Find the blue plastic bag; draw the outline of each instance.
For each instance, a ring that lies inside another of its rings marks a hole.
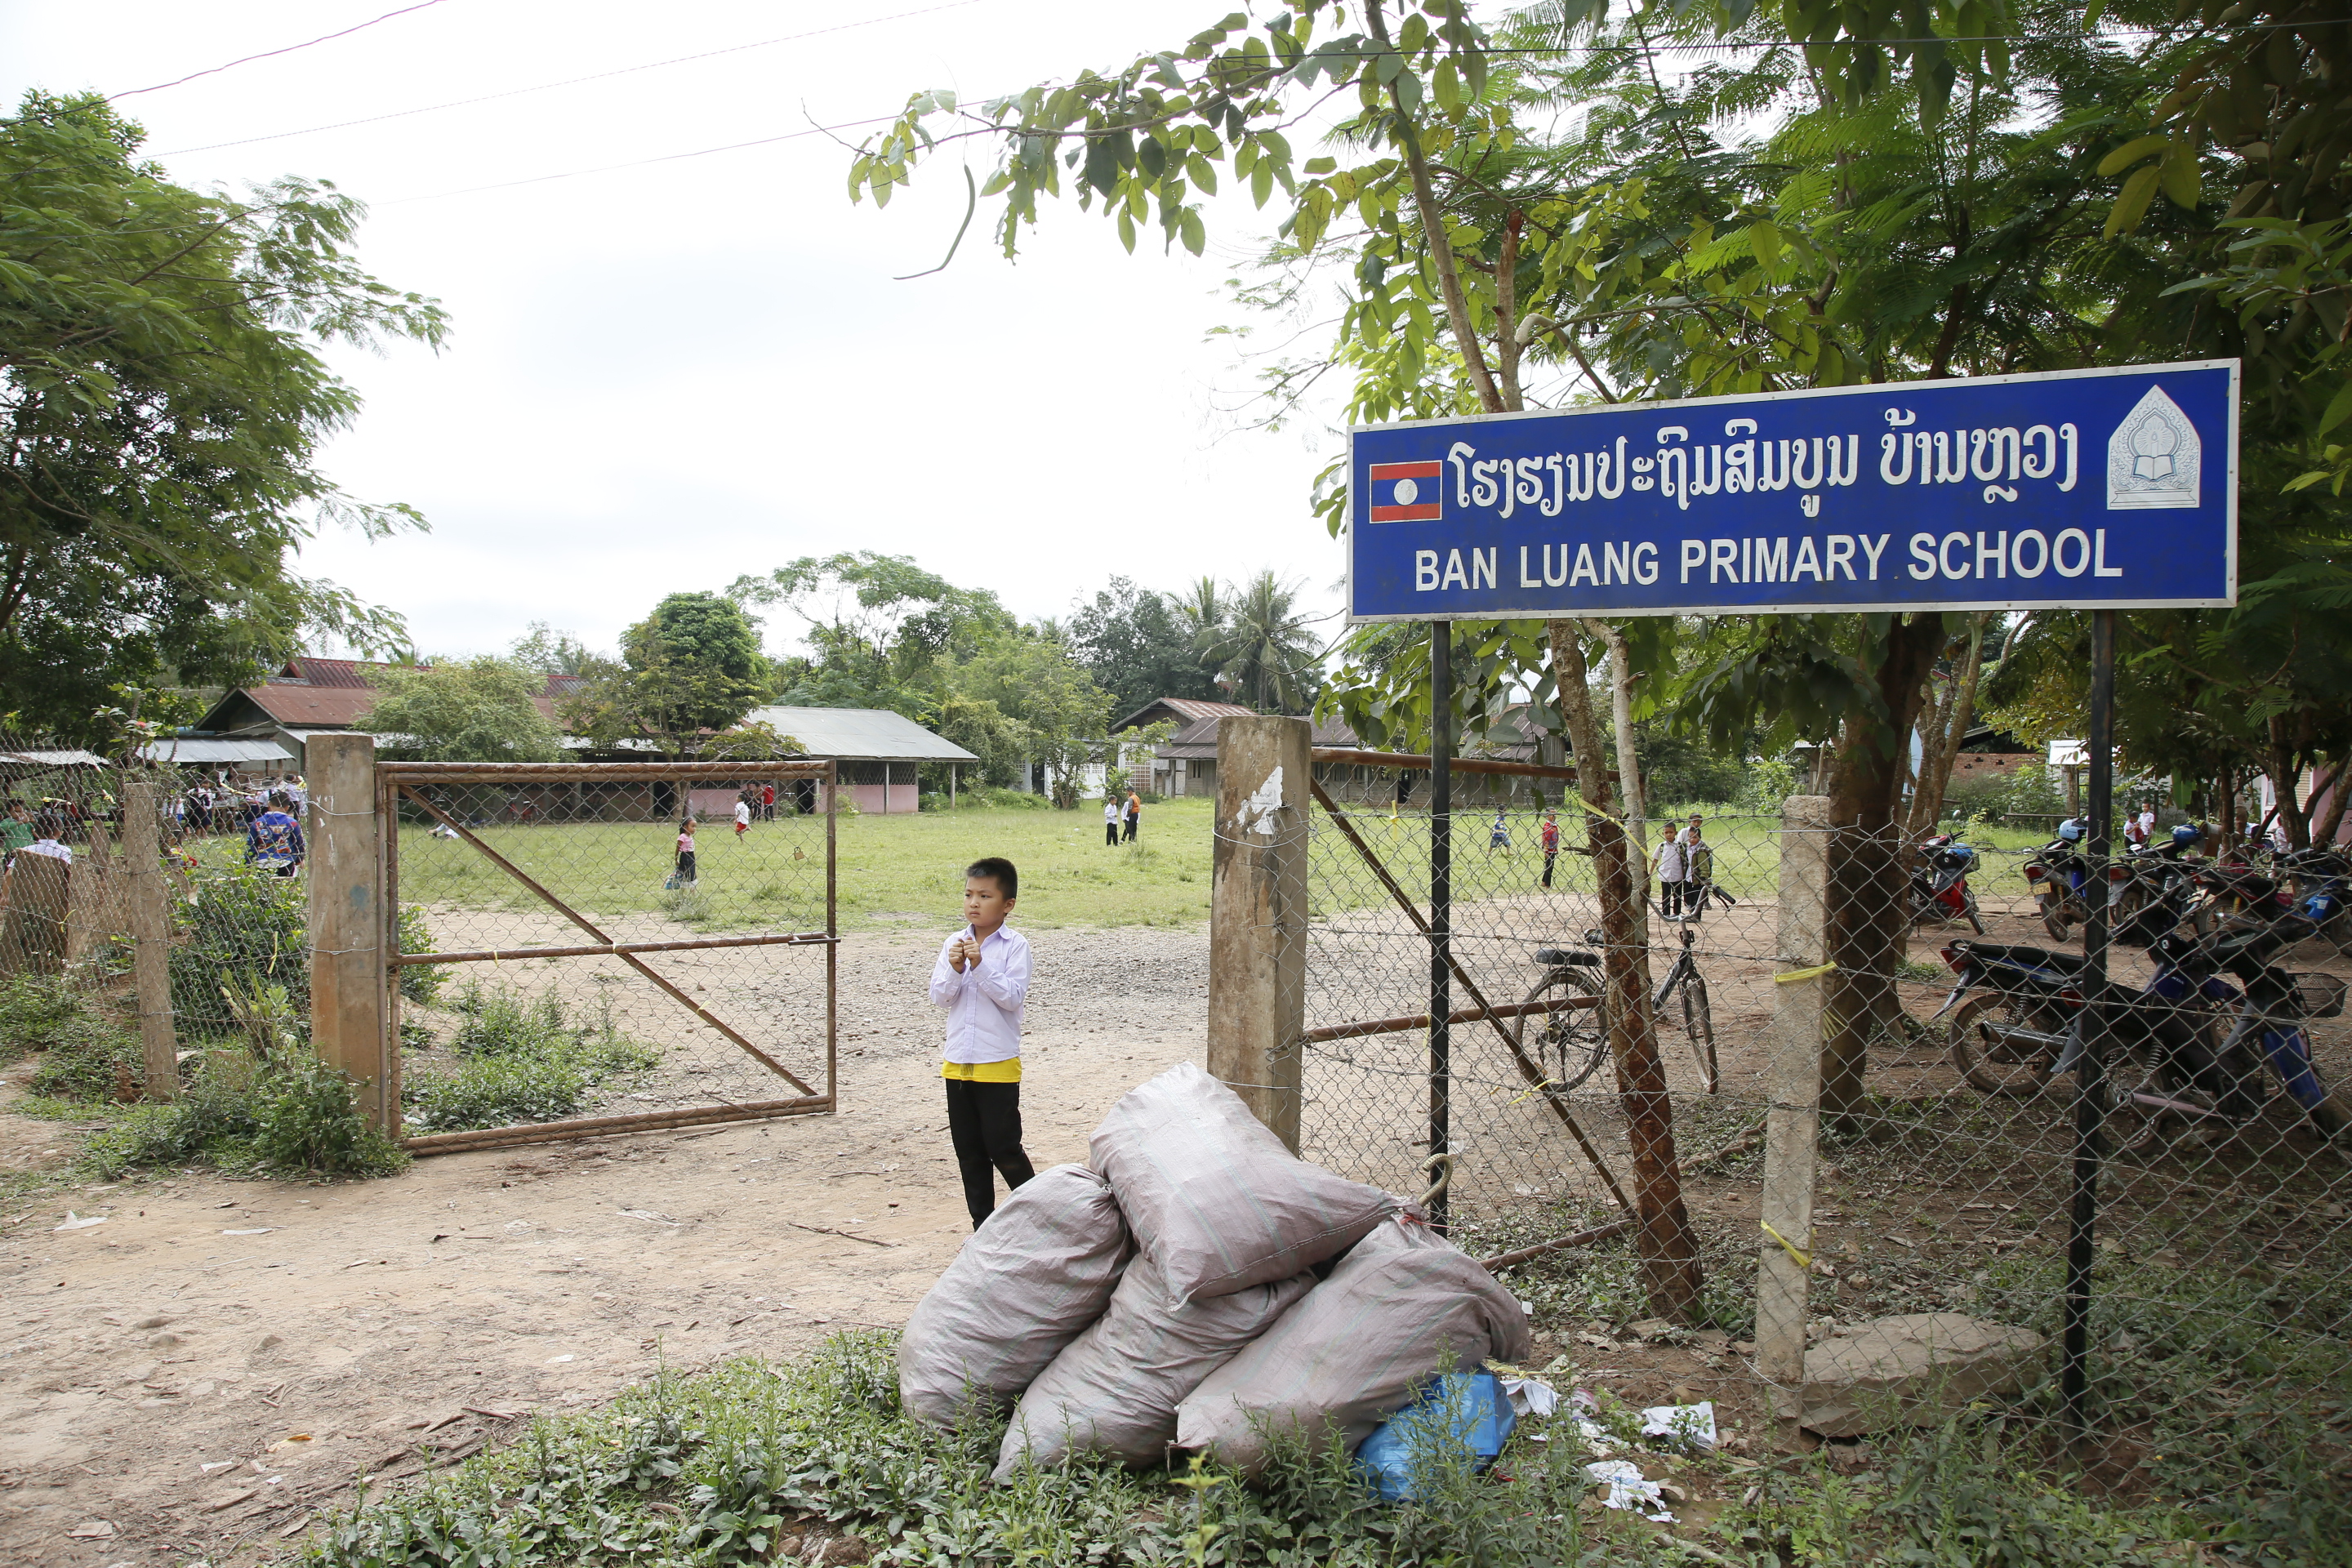
[[[1496,1374],[1482,1371],[1471,1373],[1448,1373],[1430,1383],[1411,1405],[1390,1418],[1361,1443],[1355,1457],[1357,1469],[1382,1500],[1392,1502],[1417,1500],[1423,1493],[1421,1472],[1432,1464],[1467,1463],[1473,1471],[1482,1471],[1496,1458],[1516,1427],[1517,1415]]]

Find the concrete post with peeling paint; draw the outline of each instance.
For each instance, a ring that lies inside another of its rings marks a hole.
[[[1220,720],[1213,877],[1207,1064],[1295,1153],[1299,1149],[1310,784],[1310,725],[1303,719],[1238,715]]]

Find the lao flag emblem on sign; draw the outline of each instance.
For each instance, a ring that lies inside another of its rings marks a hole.
[[[1374,523],[1441,520],[1443,515],[1442,463],[1436,460],[1370,465],[1370,521]]]

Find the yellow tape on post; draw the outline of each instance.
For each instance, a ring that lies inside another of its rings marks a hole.
[[[1817,978],[1831,973],[1839,967],[1833,961],[1820,965],[1778,974],[1773,977],[1775,984],[1793,984]]]
[[[1801,1270],[1809,1271],[1811,1260],[1809,1253],[1791,1243],[1769,1222],[1760,1222],[1762,1231],[1782,1247]]]

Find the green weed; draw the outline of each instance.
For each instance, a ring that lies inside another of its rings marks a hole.
[[[487,989],[470,982],[453,1005],[462,1020],[449,1042],[460,1061],[446,1071],[421,1070],[405,1076],[403,1089],[404,1120],[417,1131],[440,1131],[555,1120],[581,1111],[596,1087],[620,1074],[655,1066],[660,1056],[653,1048],[621,1033],[607,1006],[593,1021],[574,1022],[552,992],[529,1001],[509,989]]]

